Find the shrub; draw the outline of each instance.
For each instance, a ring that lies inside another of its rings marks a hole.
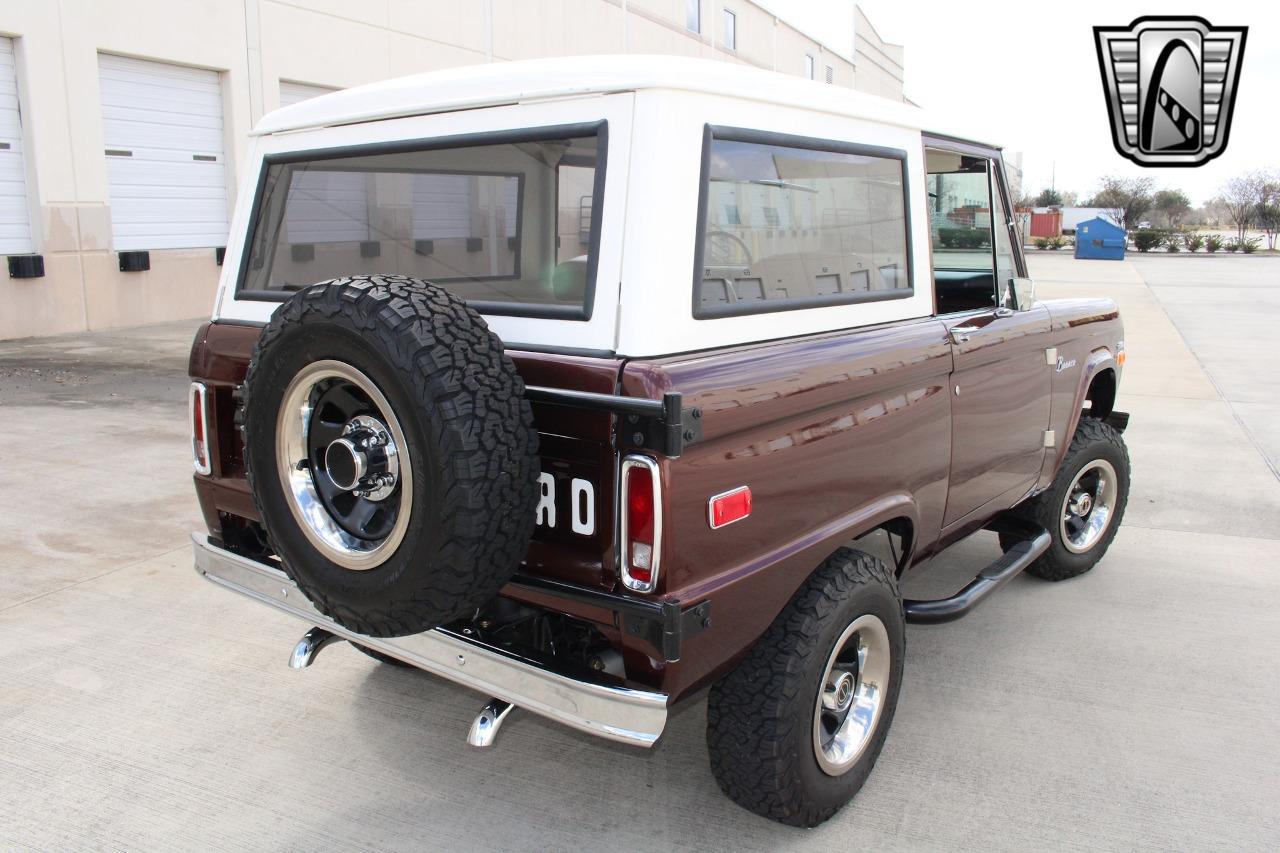
[[[1193,233],[1183,234],[1183,243],[1188,252],[1194,252],[1199,251],[1205,244],[1205,239],[1203,235]]]
[[[1050,247],[1051,238],[1048,237],[1038,236],[1033,239],[1034,246],[1038,249],[1044,250]]]
[[[1220,236],[1211,234],[1206,236],[1204,242],[1206,252],[1211,253],[1215,253],[1223,248],[1223,241]]]
[[[1239,251],[1246,254],[1254,253],[1259,247],[1261,242],[1259,237],[1249,237],[1242,239],[1238,237],[1233,239],[1226,244],[1226,248],[1228,252],[1232,252]]]
[[[938,232],[940,242],[944,248],[969,249],[987,248],[990,246],[989,231],[985,229],[947,228],[940,228]]]
[[[1182,241],[1180,235],[1172,233],[1165,235],[1164,246],[1167,252],[1172,253],[1177,253],[1181,251],[1182,245]]]
[[[1165,237],[1163,233],[1158,231],[1147,229],[1134,231],[1133,237],[1135,246],[1139,252],[1148,252],[1158,247],[1163,244]]]
[[[1048,249],[1057,251],[1067,245],[1067,239],[1060,235],[1056,235],[1048,239]]]
[[[1229,253],[1235,253],[1240,247],[1237,238],[1233,238],[1224,242],[1222,248]]]

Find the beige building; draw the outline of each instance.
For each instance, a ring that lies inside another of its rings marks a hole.
[[[0,0],[0,255],[7,257],[9,276],[0,276],[0,339],[204,316],[210,311],[248,131],[265,112],[327,91],[448,66],[568,54],[643,53],[700,56],[744,63],[902,100],[903,48],[883,42],[853,2],[830,28],[854,47],[851,55],[746,0],[204,0]]]

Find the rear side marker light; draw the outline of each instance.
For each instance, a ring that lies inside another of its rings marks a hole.
[[[199,474],[206,475],[211,474],[208,439],[208,411],[206,386],[200,382],[191,382],[189,396],[189,407],[191,426],[191,434],[194,470]]]
[[[622,508],[621,512],[622,578],[624,586],[637,592],[649,592],[655,589],[659,572],[662,526],[661,482],[659,467],[652,459],[638,455],[624,457],[621,468],[621,484]]]
[[[750,515],[752,510],[752,494],[749,486],[743,486],[711,497],[708,502],[708,519],[711,529],[717,529],[744,519]]]

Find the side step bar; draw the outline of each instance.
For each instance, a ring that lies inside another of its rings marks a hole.
[[[907,621],[920,624],[933,624],[951,621],[961,618],[1004,584],[1019,574],[1049,548],[1051,541],[1050,534],[1042,528],[1002,518],[997,526],[988,527],[1006,533],[1014,533],[1020,537],[1002,556],[982,570],[970,583],[952,597],[935,600],[904,600],[904,609]]]

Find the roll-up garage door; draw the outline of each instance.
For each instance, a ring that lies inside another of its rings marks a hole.
[[[287,107],[321,95],[330,93],[337,90],[328,88],[281,80],[280,85],[280,107]]]
[[[104,131],[114,248],[118,250],[143,250],[224,246],[227,240],[228,222],[221,84],[217,72],[102,54],[99,63]]]
[[[11,39],[0,37],[0,254],[18,254],[32,252],[32,246],[26,192],[25,170],[13,43]]]

